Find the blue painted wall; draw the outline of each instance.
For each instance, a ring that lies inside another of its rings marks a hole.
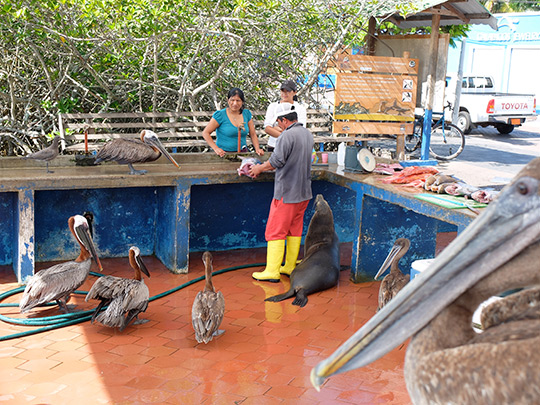
[[[80,248],[68,229],[67,221],[70,216],[89,211],[94,212],[94,240],[99,254],[105,257],[126,257],[130,246],[136,245],[140,248],[143,255],[153,254],[154,250],[157,192],[156,188],[120,188],[116,189],[99,189],[40,191],[35,192],[35,209],[36,261],[63,260],[77,257]]]
[[[264,234],[271,201],[273,196],[273,182],[254,182],[237,184],[193,186],[191,196],[190,237],[190,251],[221,250],[261,247],[266,245]],[[327,182],[317,181],[312,184],[313,195],[322,194],[333,210],[336,229],[341,242],[352,242],[355,220],[356,193],[349,189]],[[313,199],[308,206],[305,214],[303,235],[305,236],[309,222],[313,214]]]
[[[171,245],[159,241],[168,238],[179,238],[174,232],[175,215],[183,215],[176,212],[175,188],[171,187],[135,188],[35,191],[35,208],[36,262],[74,259],[78,254],[79,248],[68,228],[67,221],[70,216],[88,211],[94,212],[94,241],[101,257],[125,257],[130,246],[137,245],[144,255],[156,254],[166,262],[174,264],[177,252],[169,252],[163,247]],[[241,249],[266,246],[264,232],[273,192],[273,181],[219,185],[199,185],[191,187],[190,213],[190,251]],[[313,195],[322,194],[333,209],[337,231],[341,242],[352,242],[355,220],[355,192],[331,183],[318,181],[313,183]],[[3,264],[11,264],[13,216],[15,195],[0,192],[1,202],[2,226],[9,227],[9,231],[0,232],[0,256]],[[304,237],[313,212],[312,201],[306,211],[304,226]]]
[[[13,263],[13,255],[14,243],[13,239],[14,227],[15,210],[17,194],[15,193],[0,193],[0,265],[9,265]]]
[[[380,267],[397,238],[403,237],[407,238],[412,242],[409,251],[398,264],[403,271],[409,271],[412,262],[416,260],[434,257],[436,244],[435,234],[442,232],[457,232],[457,226],[425,216],[403,208],[398,205],[393,204],[368,196],[364,196],[361,229],[362,256],[360,260],[362,268],[370,270],[370,276],[374,275]]]

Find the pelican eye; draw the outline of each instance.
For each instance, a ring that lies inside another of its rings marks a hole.
[[[517,190],[520,194],[525,195],[528,193],[529,189],[527,185],[523,182],[519,182],[516,187],[517,187]]]

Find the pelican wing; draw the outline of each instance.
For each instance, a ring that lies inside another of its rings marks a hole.
[[[195,333],[196,340],[200,343],[207,343],[212,340],[213,335],[219,328],[223,319],[225,306],[224,298],[221,292],[201,291],[197,295],[194,301],[192,309],[192,322]]]
[[[120,164],[135,163],[140,163],[157,160],[161,154],[148,145],[139,140],[133,139],[116,139],[106,144],[98,153],[95,161],[115,161]]]
[[[399,292],[409,281],[411,275],[405,275],[401,273],[393,273],[395,274],[390,274],[385,277],[382,282],[379,290],[378,307],[379,310],[388,303],[391,299],[395,297]]]
[[[72,261],[58,264],[47,269],[41,270],[29,278],[27,284],[20,302],[20,312],[24,313],[37,306],[42,305],[48,302],[63,298],[67,296],[84,283],[89,273],[91,265],[90,259],[83,262],[78,262]]]
[[[126,279],[110,276],[104,276],[97,280],[92,287],[87,296],[87,300],[92,299],[99,299],[103,301],[110,301],[109,306],[94,319],[106,326],[125,328],[127,324],[125,316],[128,312],[132,311],[130,319],[134,318],[138,313],[143,312],[147,309],[149,297],[149,292],[148,288],[143,281],[130,279]]]

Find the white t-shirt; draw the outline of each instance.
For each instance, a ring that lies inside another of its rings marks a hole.
[[[277,107],[280,102],[272,102],[269,106],[266,112],[265,119],[263,125],[265,129],[268,126],[277,126],[277,121],[272,122],[275,116]],[[293,104],[298,116],[298,122],[302,124],[306,128],[307,116],[306,108],[296,101],[295,100]],[[277,138],[269,136],[268,142],[268,146],[275,147]]]

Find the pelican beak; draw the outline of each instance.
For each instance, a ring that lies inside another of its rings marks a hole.
[[[143,261],[142,262],[142,258],[140,256],[136,256],[136,260],[137,264],[142,272],[148,277],[150,277],[150,274]]]
[[[399,245],[393,245],[383,264],[381,266],[374,278],[376,280],[389,268],[393,260],[397,255],[403,248],[403,246]]]
[[[162,143],[161,143],[157,137],[153,137],[148,140],[152,143],[153,147],[154,146],[170,161],[178,168],[179,168],[179,166],[172,156],[165,148]]]
[[[103,271],[103,269],[98,256],[97,251],[94,244],[91,236],[89,227],[86,221],[73,227],[77,237],[80,241],[90,253],[91,256],[94,260],[98,266],[101,271]]]
[[[527,247],[540,241],[540,157],[527,165],[501,193],[498,198],[459,235],[432,263],[429,268],[409,283],[385,306],[329,357],[314,367],[311,373],[311,382],[318,390],[327,378],[335,374],[365,366],[383,356],[423,328],[444,309],[483,278],[493,275],[501,279],[496,294],[514,288],[524,287],[531,283],[531,279],[540,277],[531,270],[524,269],[529,277],[519,276],[510,262],[525,251]]]
[[[146,276],[150,277],[150,274],[145,265],[142,259],[139,248],[135,246],[132,246],[129,251],[129,258],[131,266],[136,269],[137,268],[143,272]]]

